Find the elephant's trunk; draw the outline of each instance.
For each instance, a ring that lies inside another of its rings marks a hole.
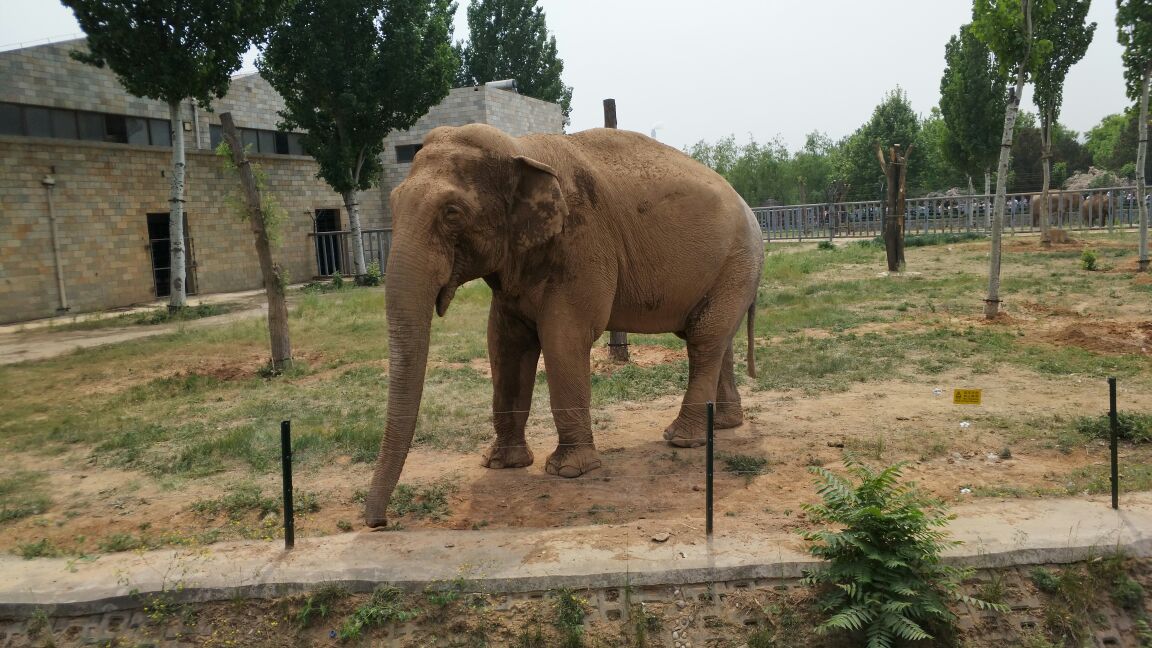
[[[398,255],[394,253],[389,260],[386,277],[387,316],[389,331],[389,387],[386,426],[365,506],[365,523],[372,528],[386,525],[387,508],[405,462],[413,437],[422,396],[428,353],[431,318],[437,296],[449,272],[431,261],[428,256],[413,252]]]

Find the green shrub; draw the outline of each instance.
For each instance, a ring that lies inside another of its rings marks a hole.
[[[43,557],[55,557],[60,555],[60,550],[48,538],[42,538],[41,540],[34,542],[18,545],[16,553],[26,560]]]
[[[1081,255],[1081,266],[1083,270],[1089,271],[1093,271],[1097,270],[1097,255],[1094,251],[1085,249]]]
[[[358,277],[358,284],[364,286],[379,286],[382,281],[382,273],[380,265],[378,261],[373,261],[368,266],[365,273],[362,277]]]
[[[338,270],[332,274],[331,279],[331,285],[334,290],[342,290],[344,287],[344,279],[342,275]]]
[[[817,248],[819,250],[825,250],[834,251],[836,248],[835,244],[829,240],[823,240],[818,243]]]
[[[402,605],[402,593],[398,588],[380,584],[374,591],[370,600],[366,603],[358,607],[352,615],[344,621],[337,633],[338,638],[342,641],[348,641],[360,637],[364,629],[368,627],[379,627],[391,622],[403,622],[413,619],[418,615],[418,611],[405,609]]]
[[[809,470],[818,477],[818,492],[824,500],[821,504],[804,506],[812,522],[827,528],[801,532],[813,556],[829,561],[825,569],[805,575],[804,583],[822,587],[821,608],[831,615],[815,629],[819,634],[838,630],[854,634],[870,648],[886,648],[898,640],[917,641],[933,639],[932,631],[949,631],[956,616],[948,609],[948,599],[963,601],[980,609],[1007,610],[1004,606],[961,595],[959,583],[970,571],[942,565],[940,555],[944,549],[958,544],[940,530],[952,519],[941,502],[926,497],[912,485],[900,484],[903,462],[876,472],[851,456],[844,463],[858,484],[819,466]]]

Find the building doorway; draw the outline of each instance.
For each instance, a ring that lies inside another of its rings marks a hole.
[[[321,209],[316,211],[314,222],[315,241],[317,262],[317,275],[322,276],[330,276],[336,273],[344,274],[343,251],[342,235],[336,233],[341,231],[340,224],[340,209]]]
[[[147,219],[149,245],[155,294],[157,298],[169,297],[171,291],[171,260],[170,215],[166,213],[149,213]],[[189,233],[187,212],[184,216],[185,265],[186,283],[185,294],[196,294],[197,290],[195,258],[193,240]]]

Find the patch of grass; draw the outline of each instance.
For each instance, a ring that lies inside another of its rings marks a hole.
[[[205,515],[214,517],[224,513],[230,519],[238,521],[254,511],[259,519],[280,511],[280,503],[274,498],[265,496],[261,488],[253,483],[240,483],[228,487],[225,495],[219,498],[197,500],[190,507],[192,511]]]
[[[686,359],[674,362],[647,367],[641,367],[634,364],[625,365],[607,375],[592,374],[591,379],[592,399],[593,403],[603,405],[623,401],[642,401],[682,392],[686,388],[688,376],[688,367]]]
[[[1152,442],[1152,414],[1147,414],[1117,411],[1117,434],[1119,439],[1135,443],[1145,443]],[[1110,416],[1106,414],[1094,417],[1079,417],[1073,421],[1073,427],[1078,433],[1090,438],[1109,439],[1111,432]]]
[[[380,627],[391,622],[405,622],[418,616],[418,610],[408,609],[403,605],[403,594],[398,588],[380,584],[373,592],[369,601],[357,607],[353,614],[344,620],[337,632],[337,636],[342,642],[360,638],[365,628]]]
[[[848,334],[820,339],[801,337],[790,337],[781,344],[772,346],[771,353],[758,353],[760,365],[756,382],[757,388],[775,390],[800,389],[810,393],[825,391],[844,391],[854,383],[871,381],[889,375],[896,362],[904,356],[905,351],[888,336],[870,333],[862,336]]]
[[[15,553],[26,560],[44,557],[58,557],[63,551],[47,538],[42,538],[41,540],[34,542],[19,544]]]
[[[726,471],[742,477],[746,483],[751,483],[756,477],[765,473],[768,462],[767,458],[741,454],[721,454],[717,458],[724,463]]]
[[[12,475],[0,477],[0,524],[11,521],[25,518],[46,512],[53,502],[46,492],[46,475],[40,472],[20,471]]]
[[[98,547],[102,552],[111,553],[130,551],[149,548],[151,544],[142,536],[138,537],[127,533],[116,533],[108,536],[98,542]]]
[[[439,519],[450,515],[448,497],[459,489],[454,478],[444,478],[429,484],[417,485],[399,484],[394,491],[389,506],[389,513],[394,517],[409,515],[418,519],[426,518]]]
[[[332,613],[335,606],[349,597],[350,593],[345,586],[335,583],[325,583],[320,585],[310,594],[305,597],[303,605],[295,616],[296,623],[302,628],[306,628],[318,619],[325,619]]]

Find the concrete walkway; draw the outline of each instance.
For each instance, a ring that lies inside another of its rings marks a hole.
[[[93,559],[38,559],[27,561],[12,555],[0,557],[0,616],[25,617],[44,605],[56,616],[91,615],[138,607],[148,593],[167,592],[176,600],[188,602],[280,596],[310,591],[317,583],[339,582],[354,591],[367,591],[382,582],[417,591],[431,584],[465,577],[486,591],[507,593],[556,589],[691,584],[761,578],[794,578],[813,565],[796,534],[727,536],[720,530],[711,542],[702,537],[673,536],[662,543],[632,532],[630,541],[604,546],[597,536],[633,528],[626,525],[537,530],[421,531],[366,531],[298,540],[294,550],[284,552],[282,542],[220,543],[211,547],[104,555]],[[1111,511],[1105,498],[991,501],[959,506],[949,531],[964,544],[950,553],[950,558],[977,567],[1073,562],[1118,551],[1143,558],[1152,555],[1152,492],[1125,496],[1120,511]]]

